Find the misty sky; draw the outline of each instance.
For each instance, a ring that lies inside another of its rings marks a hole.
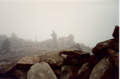
[[[119,25],[119,7],[118,0],[84,0],[86,1],[78,0],[73,0],[75,1],[69,0],[62,0],[64,1],[56,0],[57,1],[49,0],[4,0],[0,0],[0,35],[6,35],[10,37],[11,33],[14,32],[15,32],[18,37],[25,39],[31,40],[35,40],[36,35],[39,42],[47,39],[52,39],[51,34],[54,29],[58,36],[58,37],[67,36],[70,34],[72,34],[76,37],[74,38],[76,42],[83,43],[86,45],[93,47],[99,42],[112,38],[112,33],[114,29],[115,25]]]

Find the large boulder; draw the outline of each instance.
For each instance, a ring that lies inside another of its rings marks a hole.
[[[61,68],[61,72],[60,79],[76,79],[77,77],[77,73],[80,68],[79,66],[77,67],[78,66],[66,65]]]
[[[42,63],[37,63],[31,67],[27,74],[27,79],[57,79],[57,78],[53,71],[49,65],[50,64],[48,64],[44,62],[40,62]]]
[[[76,79],[89,79],[89,78],[92,68],[91,64],[88,62],[86,64],[85,62],[79,70],[78,73],[78,78]]]
[[[90,75],[90,79],[112,79],[113,75],[114,72],[112,62],[111,64],[110,58],[111,57],[107,56],[103,58],[93,69]]]
[[[119,51],[119,43],[118,43],[112,39],[109,40],[105,41],[104,41],[97,44],[92,50],[93,53],[96,57],[97,55],[97,58],[101,59],[105,56],[107,55],[106,52],[107,48],[110,48],[114,50]]]
[[[0,74],[5,74],[11,71],[15,68],[16,65],[10,62],[4,62],[0,63]]]
[[[52,67],[56,67],[57,66],[58,67],[63,65],[64,63],[64,57],[62,57],[59,53],[59,52],[54,51],[52,52],[45,53],[42,57],[41,55],[42,61],[42,62],[46,62],[47,63]]]

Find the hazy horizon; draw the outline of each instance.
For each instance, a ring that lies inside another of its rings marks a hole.
[[[73,34],[74,35],[74,39],[76,42],[83,43],[88,46],[93,47],[99,42],[107,40],[113,38],[112,35],[114,28],[117,25],[119,25],[119,5],[118,0],[101,0],[103,1],[97,0],[88,0],[84,1],[80,0],[74,0],[76,1],[68,0],[62,1],[56,0],[58,1],[50,0],[44,0],[46,1],[40,0],[41,1],[35,0],[17,0],[19,1],[11,0],[0,0],[0,35],[7,35],[9,38],[13,32],[19,37],[24,39],[35,40],[37,35],[37,41],[41,41],[52,38],[51,35],[52,31],[54,30],[57,34],[58,38],[63,36],[67,37],[69,34]]]

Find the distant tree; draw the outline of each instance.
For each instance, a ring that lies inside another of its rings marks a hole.
[[[10,50],[10,43],[8,39],[5,39],[2,44],[1,49],[1,50],[8,51]]]

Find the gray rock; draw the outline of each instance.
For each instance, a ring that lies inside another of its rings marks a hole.
[[[53,71],[49,65],[50,64],[48,64],[44,62],[40,62],[42,63],[37,63],[31,67],[27,74],[27,79],[57,79],[57,78]]]
[[[83,64],[81,68],[79,69],[78,74],[78,78],[76,79],[89,79],[89,78],[92,68],[91,64],[88,62],[84,64]]]
[[[18,61],[16,64],[16,69],[22,69],[26,71],[28,71],[32,65],[36,64],[37,63],[41,62],[41,60],[39,56],[26,56],[24,57],[19,60]]]
[[[112,78],[113,74],[112,76],[113,72],[113,66],[111,62],[110,61],[110,57],[107,56],[103,58],[93,69],[90,75],[90,79],[112,79]]]
[[[66,65],[61,68],[61,72],[60,79],[76,79],[77,77],[77,73],[80,67],[70,65]]]
[[[52,67],[54,67],[58,66],[56,67],[61,66],[64,64],[64,57],[62,57],[59,53],[59,52],[54,51],[52,52],[45,53],[42,57],[41,55],[42,61],[42,62],[46,62],[47,63]]]

